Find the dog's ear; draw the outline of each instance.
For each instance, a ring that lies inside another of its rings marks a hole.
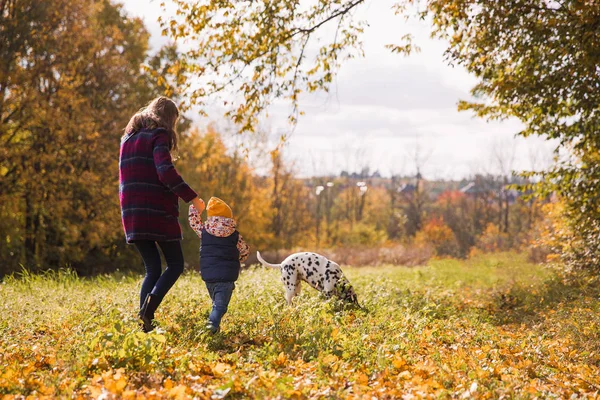
[[[338,296],[344,301],[351,303],[358,304],[357,296],[353,288],[349,282],[345,280],[339,280],[336,286]]]
[[[347,290],[345,294],[345,300],[354,304],[358,304],[358,299],[353,287],[349,286],[346,287]]]
[[[354,303],[355,304],[359,304],[357,296],[354,290],[352,288],[350,291],[350,301]]]

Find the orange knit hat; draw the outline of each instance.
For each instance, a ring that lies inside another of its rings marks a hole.
[[[211,197],[209,200],[206,208],[208,217],[218,216],[220,217],[233,218],[233,214],[231,208],[222,200],[216,197]]]

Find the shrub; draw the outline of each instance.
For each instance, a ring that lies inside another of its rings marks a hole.
[[[433,218],[429,220],[417,234],[415,238],[415,244],[419,246],[425,246],[429,245],[433,247],[436,255],[441,256],[458,256],[460,253],[458,243],[453,231],[445,224],[442,218]]]
[[[393,245],[391,246],[374,247],[364,246],[341,247],[333,249],[326,249],[318,250],[317,252],[334,261],[341,265],[362,266],[394,265],[411,266],[423,265],[432,257],[434,250],[430,245]],[[266,260],[273,263],[279,263],[289,255],[298,251],[315,251],[314,249],[296,249],[292,250],[265,251],[260,253]],[[255,255],[257,253],[252,253],[245,265],[255,264],[258,262]]]
[[[339,227],[336,231],[332,241],[336,245],[341,247],[348,246],[354,246],[358,245],[367,246],[375,246],[383,244],[387,238],[387,235],[385,231],[377,229],[374,225],[369,223],[360,222],[352,225],[346,224]]]
[[[565,204],[561,201],[553,201],[542,206],[542,213],[543,217],[540,223],[535,226],[532,231],[532,238],[529,245],[529,257],[532,261],[539,262],[551,261],[560,257],[560,255],[569,253],[569,248],[571,244],[571,240],[574,236],[569,223],[565,214]]]
[[[502,232],[496,224],[489,223],[483,233],[478,238],[476,242],[476,248],[480,250],[485,253],[488,253],[502,251],[507,251],[511,249],[511,242],[508,233]]]

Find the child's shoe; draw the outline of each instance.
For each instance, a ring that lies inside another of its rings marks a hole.
[[[210,321],[206,324],[205,328],[209,333],[214,334],[218,333],[220,330],[221,329],[217,326],[216,328]]]

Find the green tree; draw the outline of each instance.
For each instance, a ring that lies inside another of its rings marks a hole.
[[[598,165],[600,150],[600,91],[598,85],[600,58],[600,8],[595,0],[512,0],[500,1],[478,0],[399,0],[395,7],[396,14],[429,18],[433,24],[433,35],[446,40],[448,44],[446,55],[448,62],[462,65],[480,80],[472,91],[477,101],[462,101],[458,107],[462,110],[471,110],[481,117],[491,119],[516,117],[524,123],[523,136],[536,135],[560,140],[559,149],[567,149],[573,157],[540,174],[548,184],[539,191],[557,191],[567,202],[566,211],[579,237],[573,246],[575,258],[592,265],[599,265],[600,257],[600,169]],[[191,92],[191,100],[202,104],[206,96],[231,89],[244,95],[226,113],[244,130],[252,130],[262,112],[276,98],[287,98],[292,104],[291,121],[295,121],[298,114],[298,95],[304,91],[327,90],[337,69],[345,57],[360,54],[360,36],[365,22],[353,19],[353,10],[363,4],[364,0],[319,0],[311,6],[301,5],[298,0],[242,2],[222,1],[195,2],[176,0],[179,16],[163,23],[166,33],[176,38],[192,39],[198,42],[180,63],[190,76],[203,75],[207,81],[207,87]],[[404,36],[398,45],[389,45],[392,52],[409,53],[414,48],[410,36]],[[308,46],[330,24],[334,26],[329,44]]]
[[[205,107],[207,96],[216,96],[227,90],[243,94],[244,99],[229,105],[225,115],[239,125],[241,131],[253,131],[266,108],[277,98],[285,98],[291,102],[290,120],[295,123],[299,114],[298,101],[301,93],[328,89],[342,60],[362,53],[359,37],[363,30],[363,23],[352,18],[352,10],[365,0],[321,0],[310,6],[301,5],[299,0],[242,2],[230,0],[201,2],[184,0],[173,0],[178,8],[177,17],[161,20],[164,34],[176,39],[184,39],[194,43],[181,59],[178,70],[186,72],[181,77],[181,89],[187,90],[192,103]],[[324,44],[317,41],[318,31],[331,26],[333,30],[330,40]],[[197,77],[202,77],[203,85],[199,87],[195,84]]]
[[[122,130],[131,114],[160,90],[150,75],[142,71],[141,66],[147,59],[149,35],[140,19],[126,17],[120,6],[112,4],[109,0],[54,0],[41,2],[30,0],[9,0],[0,2],[0,153],[0,203],[1,235],[0,255],[3,261],[0,273],[8,272],[22,264],[31,269],[83,265],[114,268],[114,261],[125,254],[134,254],[125,249],[119,213],[117,167],[119,142]]]
[[[566,201],[566,211],[575,234],[568,257],[582,265],[597,266],[600,259],[600,202],[600,171],[598,167],[600,144],[598,129],[600,125],[600,93],[598,89],[598,66],[600,62],[600,8],[595,1],[566,0],[562,1],[532,0],[514,0],[498,2],[468,1],[427,1],[427,9],[422,13],[433,15],[435,34],[450,41],[446,56],[480,78],[472,93],[483,101],[461,102],[460,109],[472,110],[482,117],[490,119],[516,117],[524,123],[523,136],[536,135],[560,140],[559,147],[568,151],[572,157],[558,163],[548,171],[538,171],[545,182],[536,188],[542,196],[556,190]]]
[[[295,177],[292,168],[285,165],[281,152],[277,150],[271,153],[272,166],[269,187],[271,191],[269,209],[271,216],[271,230],[273,234],[273,245],[275,249],[290,249],[310,243],[311,245],[316,242],[316,236],[312,237],[312,228],[316,223],[311,212],[310,204],[312,197],[310,190],[303,182]]]

